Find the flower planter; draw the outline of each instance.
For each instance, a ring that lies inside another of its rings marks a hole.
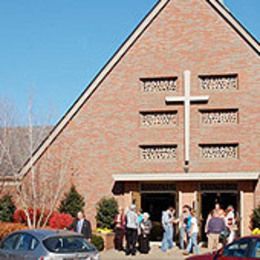
[[[97,235],[101,236],[104,240],[104,250],[106,250],[113,249],[114,247],[114,239],[115,235],[112,231],[111,233],[97,233]]]

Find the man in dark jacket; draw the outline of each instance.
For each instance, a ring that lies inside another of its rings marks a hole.
[[[208,247],[211,251],[216,250],[218,249],[219,239],[220,234],[225,230],[225,222],[223,218],[219,216],[219,215],[217,212],[213,211],[212,217],[210,219],[207,226],[208,242]]]
[[[90,242],[92,234],[91,226],[90,222],[86,219],[83,213],[81,211],[77,213],[77,218],[75,219],[70,227],[73,231],[81,234]]]

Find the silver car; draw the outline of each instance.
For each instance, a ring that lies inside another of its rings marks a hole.
[[[84,260],[100,260],[100,256],[98,252],[95,247],[91,244],[82,236],[76,233],[68,231],[62,230],[54,231],[56,230],[23,230],[21,231],[13,232],[4,239],[0,244],[0,259],[21,260]]]

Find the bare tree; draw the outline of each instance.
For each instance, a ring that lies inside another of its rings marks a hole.
[[[13,138],[13,134],[12,127],[14,125],[15,119],[15,110],[13,106],[8,100],[4,99],[0,99],[0,181],[1,179],[0,186],[0,194],[2,192],[7,181],[12,177],[13,173],[18,172],[18,168],[16,163],[16,159],[12,156],[12,152],[13,152],[15,138]]]
[[[2,174],[2,179],[1,183],[2,189],[6,187],[5,182],[8,176],[11,178],[16,189],[18,205],[22,207],[26,216],[28,228],[38,228],[47,225],[48,221],[59,202],[66,184],[66,176],[73,167],[73,164],[70,159],[71,151],[70,147],[63,143],[62,148],[58,145],[53,148],[48,147],[44,153],[40,161],[33,163],[33,158],[35,151],[50,128],[35,122],[33,112],[33,103],[31,98],[28,105],[28,122],[27,126],[23,128],[23,133],[21,137],[21,128],[15,128],[10,115],[2,116],[3,120],[0,119],[2,132],[0,138],[0,169],[5,167],[6,172]],[[20,171],[21,167],[24,163],[29,164],[29,171],[22,177]]]

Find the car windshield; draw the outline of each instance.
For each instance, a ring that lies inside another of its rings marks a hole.
[[[85,252],[90,252],[95,251],[95,248],[82,237],[78,236],[56,236],[58,237],[53,237],[45,239],[43,242],[44,246],[51,252],[56,253],[66,253]]]

